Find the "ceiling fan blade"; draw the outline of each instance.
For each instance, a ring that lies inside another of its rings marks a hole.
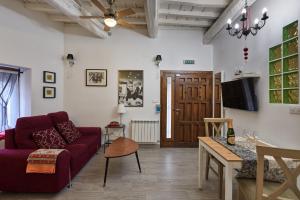
[[[116,22],[118,22],[118,24],[124,27],[132,29],[136,28],[136,26],[132,24],[129,24],[126,20],[122,19],[120,19]]]
[[[92,19],[105,18],[103,16],[80,16],[81,19]]]
[[[117,12],[117,14],[118,18],[122,18],[130,15],[136,14],[134,10],[131,8],[127,8],[129,9],[125,9]]]
[[[104,31],[109,32],[110,30],[110,26],[109,28],[106,24],[104,27]]]
[[[91,0],[93,4],[97,7],[104,13],[106,13],[107,10],[106,9],[102,4],[103,3],[101,3],[97,0]]]

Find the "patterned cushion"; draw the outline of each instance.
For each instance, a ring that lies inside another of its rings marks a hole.
[[[58,123],[57,126],[59,132],[66,141],[68,144],[72,143],[77,140],[77,139],[81,137],[81,133],[79,131],[75,126],[72,121],[65,121],[67,122]]]
[[[33,132],[32,136],[35,143],[39,148],[48,149],[61,149],[65,148],[66,144],[66,143],[64,140],[55,129],[56,128],[49,128],[51,129],[47,129]]]

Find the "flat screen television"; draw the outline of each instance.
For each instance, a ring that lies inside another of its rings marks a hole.
[[[256,97],[254,85],[254,78],[242,78],[244,79],[240,79],[227,82],[224,82],[221,84],[222,88],[222,94],[223,106],[225,107],[238,109],[250,111],[258,111],[257,97]]]

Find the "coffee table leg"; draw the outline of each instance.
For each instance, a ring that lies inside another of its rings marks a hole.
[[[105,171],[104,182],[103,187],[105,187],[106,183],[107,174],[108,170],[109,158],[106,158],[106,164]]]
[[[139,169],[140,174],[141,173],[141,169],[138,155],[138,154],[137,150],[135,153],[138,165]]]

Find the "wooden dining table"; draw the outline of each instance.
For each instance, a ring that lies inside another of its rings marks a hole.
[[[233,178],[233,170],[236,169],[240,169],[242,165],[242,158],[235,154],[224,146],[213,139],[209,137],[198,137],[199,141],[199,160],[198,183],[199,189],[203,189],[205,173],[205,167],[207,152],[213,156],[224,165],[225,173],[225,192],[224,194],[225,200],[232,200]]]

